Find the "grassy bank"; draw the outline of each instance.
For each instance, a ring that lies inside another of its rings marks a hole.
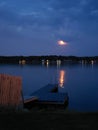
[[[0,130],[5,129],[9,130],[14,129],[12,130],[20,129],[27,130],[31,129],[33,130],[37,129],[46,130],[55,130],[78,129],[97,129],[98,127],[98,113],[87,113],[73,112],[55,111],[51,111],[40,110],[36,111],[30,111],[32,112],[24,111],[18,111],[0,112]]]

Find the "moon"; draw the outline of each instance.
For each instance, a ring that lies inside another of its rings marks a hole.
[[[67,42],[63,41],[64,40],[60,40],[59,39],[58,44],[62,46],[64,45],[67,45]]]

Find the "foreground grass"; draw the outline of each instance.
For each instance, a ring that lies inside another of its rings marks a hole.
[[[78,129],[94,129],[98,129],[98,113],[88,113],[70,112],[66,112],[57,110],[50,111],[52,110],[44,110],[43,109],[35,111],[33,110],[29,112],[27,111],[12,111],[0,112],[0,130],[6,129],[7,130],[16,130],[20,129],[27,130],[34,130],[39,129],[44,130],[55,130]]]

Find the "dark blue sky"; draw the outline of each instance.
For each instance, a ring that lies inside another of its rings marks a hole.
[[[33,55],[65,55],[86,56],[93,56],[98,55],[98,0],[0,0],[0,55],[28,55],[26,56]],[[67,46],[59,46],[57,43],[58,40],[63,40],[68,43]]]

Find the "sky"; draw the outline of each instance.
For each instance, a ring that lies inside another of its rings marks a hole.
[[[24,55],[22,56],[40,55],[38,56],[45,55],[62,55],[67,56],[71,55],[78,56],[98,56],[98,0],[0,0],[0,55],[7,56],[17,56]],[[61,40],[67,43],[65,46],[61,46],[57,44],[59,40]]]

